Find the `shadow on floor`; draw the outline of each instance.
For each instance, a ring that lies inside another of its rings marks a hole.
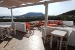
[[[16,31],[16,37],[14,34],[10,35],[14,38],[19,39],[17,40],[22,40],[23,38],[24,37],[29,38],[31,35],[25,32]]]
[[[55,43],[53,44],[52,49],[50,48],[50,44],[46,42],[45,41],[44,48],[45,46],[45,50],[55,50],[59,50],[59,48],[57,49],[57,44]],[[73,46],[68,45],[67,48],[67,50],[75,50],[75,47]],[[62,50],[66,50],[66,48],[64,47],[62,47]]]
[[[7,37],[3,40],[6,41],[7,41],[7,42],[3,48],[5,48],[8,43],[13,39],[11,38],[7,38]],[[2,40],[0,40],[0,44],[4,41]]]
[[[7,36],[4,40],[5,41],[7,41],[7,42],[4,47],[5,48],[10,41],[14,38],[19,39],[17,40],[22,40],[24,36],[25,37],[28,38],[32,35],[29,34],[17,31],[16,32],[16,36],[13,34],[9,35],[12,36],[8,38]],[[4,41],[2,40],[0,40],[0,44]]]

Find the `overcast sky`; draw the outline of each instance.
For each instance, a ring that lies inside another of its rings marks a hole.
[[[60,2],[55,3],[51,3],[47,6],[49,6],[48,9],[48,15],[58,15],[71,10],[75,10],[75,0],[70,1]],[[20,15],[25,14],[29,12],[43,12],[41,13],[45,14],[45,6],[43,5],[38,5],[36,6],[31,6],[19,8],[13,9],[13,15]],[[10,9],[5,8],[1,8],[0,6],[0,15],[10,15]]]

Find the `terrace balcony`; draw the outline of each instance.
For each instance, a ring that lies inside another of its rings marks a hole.
[[[12,35],[11,34],[12,38],[7,38],[3,41],[0,40],[0,50],[52,50],[56,50],[56,45],[54,44],[52,49],[50,49],[49,44],[47,42],[44,46],[43,41],[41,37],[42,37],[42,32],[41,32],[38,30],[34,30],[34,35],[31,36],[26,34],[27,33],[24,33],[17,31],[17,36]],[[75,48],[75,47],[69,46],[68,45],[68,50],[74,50]]]
[[[43,31],[42,33],[43,30],[36,29],[38,28],[36,26],[34,29],[33,35],[23,32],[19,31],[16,31],[16,36],[13,34],[9,35],[12,36],[8,38],[8,37],[3,40],[5,41],[0,40],[0,50],[53,50],[57,50],[57,45],[58,44],[54,43],[53,42],[52,49],[50,48],[50,44],[49,43],[45,43],[45,45],[42,38],[43,36]],[[67,50],[75,50],[75,46],[68,45],[67,49],[68,48]],[[65,48],[62,48],[62,50],[65,50]],[[48,30],[49,32],[49,28],[48,26]],[[50,29],[51,29],[51,28],[50,27]],[[47,31],[47,33],[48,33],[48,32]]]

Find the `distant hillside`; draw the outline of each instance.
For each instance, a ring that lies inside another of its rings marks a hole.
[[[28,12],[30,13],[23,14],[22,17],[41,17],[39,16],[43,17],[46,16],[42,13],[38,13],[34,12]]]
[[[75,15],[75,10],[71,10],[71,11],[66,12],[60,15]]]
[[[46,16],[42,13],[30,12],[22,15],[16,16],[13,17],[15,18],[18,17],[16,18],[20,18],[31,17],[42,17]],[[1,15],[0,13],[0,17],[9,18],[12,16],[5,15]]]

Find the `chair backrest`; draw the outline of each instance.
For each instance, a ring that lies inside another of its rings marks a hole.
[[[0,35],[2,35],[3,31],[1,26],[0,29]]]
[[[28,23],[30,22],[26,22],[26,28],[30,29],[31,25]]]
[[[45,28],[42,28],[42,35],[43,37],[47,35],[50,35],[51,33],[54,29],[49,27]],[[46,33],[46,34],[45,35],[45,33]]]
[[[63,23],[63,21],[61,20],[59,20],[59,25],[62,25]]]
[[[56,20],[52,23],[54,24],[58,24],[58,21]]]
[[[38,25],[41,26],[43,22],[41,21],[39,21]]]
[[[50,20],[48,20],[48,24],[50,24]]]

